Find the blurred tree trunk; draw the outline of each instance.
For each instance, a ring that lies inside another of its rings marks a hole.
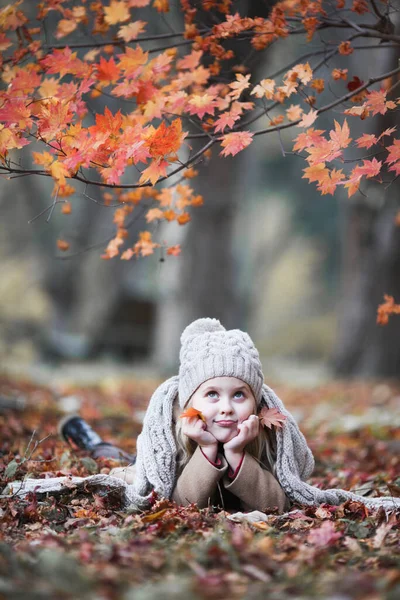
[[[226,327],[245,326],[247,302],[238,291],[237,278],[237,262],[233,249],[233,235],[238,206],[238,202],[244,199],[239,197],[238,191],[246,188],[244,180],[250,181],[250,173],[245,168],[246,160],[242,152],[235,158],[223,159],[219,156],[219,149],[214,147],[211,159],[202,173],[196,178],[195,190],[204,197],[205,202],[202,207],[192,212],[192,221],[185,250],[185,264],[183,268],[182,292],[185,299],[184,322],[189,322],[194,319],[207,316],[220,319]],[[254,50],[248,42],[233,41],[229,46],[235,53],[234,65],[246,65],[249,73],[254,73],[261,65],[265,66],[266,62],[265,55]],[[253,17],[257,15],[267,17],[276,0],[244,0],[238,4],[238,12],[243,16]],[[210,25],[210,13],[198,11],[197,17],[200,23]],[[197,150],[197,146],[193,144],[193,153]]]
[[[346,202],[343,217],[342,294],[339,310],[338,336],[334,357],[334,364],[337,374],[344,376],[399,376],[400,358],[400,319],[394,316],[385,328],[376,323],[377,306],[383,302],[384,294],[393,295],[396,301],[400,302],[400,229],[395,223],[395,216],[399,209],[400,180],[398,179],[384,191],[385,186],[371,183],[365,190],[368,198],[361,197],[358,202]],[[396,124],[396,114],[394,110],[376,121],[377,132]],[[385,68],[392,69],[397,65],[397,57],[392,52],[387,58]],[[391,172],[390,179],[394,178]]]

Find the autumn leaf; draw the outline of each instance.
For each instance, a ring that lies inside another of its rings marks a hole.
[[[148,211],[146,215],[146,221],[149,223],[155,220],[159,220],[164,218],[164,212],[161,210],[157,208],[153,208]]]
[[[63,252],[67,251],[69,249],[70,245],[67,241],[60,239],[57,240],[57,248]]]
[[[190,214],[186,212],[183,213],[177,217],[177,221],[180,225],[184,225],[190,221],[191,219]]]
[[[167,255],[175,256],[179,256],[181,253],[181,247],[178,243],[178,245],[171,246],[167,248]]]
[[[117,66],[115,62],[113,56],[108,62],[102,57],[100,57],[99,65],[98,63],[97,68],[97,79],[102,82],[111,83],[115,81],[119,78],[120,70]]]
[[[388,170],[395,171],[397,177],[400,173],[400,140],[394,139],[393,141],[394,143],[386,148],[388,152],[388,156],[385,161],[386,163],[391,165]]]
[[[339,52],[339,54],[344,55],[349,55],[353,53],[355,51],[354,50],[351,46],[351,45],[350,41],[344,41],[342,42],[341,42],[338,48]]]
[[[129,23],[129,24],[121,27],[118,32],[117,36],[122,39],[127,43],[131,41],[136,39],[140,34],[144,32],[147,22],[140,20]]]
[[[182,412],[179,418],[190,418],[197,417],[201,419],[206,424],[206,420],[202,412],[192,407],[188,407],[184,412]]]
[[[262,98],[264,97],[268,99],[272,99],[274,95],[275,83],[274,79],[262,79],[258,85],[254,86],[253,90],[249,94],[254,95],[258,98]]]
[[[160,178],[167,176],[167,170],[166,170],[169,165],[167,161],[160,159],[151,161],[149,166],[142,171],[139,183],[142,184],[149,182],[154,186]]]
[[[221,145],[223,149],[220,154],[225,157],[229,155],[235,156],[239,152],[246,148],[252,143],[253,139],[253,133],[246,131],[241,132],[235,132],[229,133],[225,135],[221,138]]]
[[[201,58],[203,54],[203,50],[192,50],[192,52],[181,59],[177,61],[176,65],[178,69],[182,70],[187,69],[191,70],[196,68],[199,64]]]
[[[370,92],[367,98],[365,103],[367,107],[372,111],[372,115],[381,114],[385,114],[388,109],[396,109],[396,103],[386,100],[387,91],[381,90],[375,90]]]
[[[66,183],[66,177],[67,177],[71,176],[68,170],[65,166],[64,164],[57,160],[56,159],[51,165],[49,169],[52,176],[60,185],[65,185]]]
[[[335,131],[330,131],[330,137],[332,141],[336,144],[338,148],[347,148],[351,141],[351,139],[349,136],[350,130],[346,119],[345,118],[342,128],[340,125],[335,119],[334,123],[335,127]]]
[[[120,1],[116,0],[111,0],[110,6],[105,6],[104,9],[105,16],[104,18],[105,22],[109,25],[114,25],[121,22],[124,22],[130,19],[130,12],[128,8],[127,3],[123,0]]]
[[[247,89],[250,85],[249,79],[250,81],[251,74],[244,76],[239,73],[236,76],[236,81],[229,84],[229,86],[232,90],[229,94],[232,99],[236,100],[239,98],[243,91]]]
[[[151,156],[154,158],[160,158],[171,154],[175,154],[180,148],[183,140],[187,134],[182,131],[182,123],[180,118],[173,121],[169,126],[163,121],[159,127],[147,138],[146,143]]]
[[[154,253],[154,249],[160,247],[160,244],[153,242],[151,233],[149,231],[139,232],[139,239],[134,246],[133,250],[135,254],[139,254],[144,257],[150,255]]]
[[[288,120],[292,122],[296,121],[300,119],[303,112],[303,109],[298,105],[291,105],[286,111],[286,113]]]
[[[154,0],[153,5],[154,9],[155,7],[158,12],[169,12],[169,0]]]
[[[282,429],[284,423],[288,416],[282,414],[277,408],[273,408],[263,407],[258,414],[261,424],[266,427],[272,429],[272,426],[275,426]]]
[[[339,80],[341,79],[346,80],[347,78],[348,69],[340,69],[336,68],[334,69],[333,69],[331,74],[333,79],[335,80]]]
[[[326,520],[322,523],[321,527],[315,528],[311,530],[307,538],[307,542],[312,545],[318,548],[325,548],[334,545],[336,541],[343,537],[342,533],[336,530],[336,526],[334,522]]]
[[[323,79],[314,79],[311,83],[311,87],[317,91],[318,93],[322,93],[323,92],[325,87],[325,83]]]
[[[70,202],[64,202],[61,208],[62,215],[63,214],[71,214],[72,212],[72,206]]]
[[[204,92],[204,94],[195,94],[189,99],[188,104],[188,112],[192,115],[197,115],[201,119],[207,114],[213,115],[215,111],[215,96]]]
[[[400,314],[400,304],[396,304],[394,300],[393,296],[388,295],[384,295],[385,302],[379,305],[377,311],[377,323],[381,325],[386,325],[389,320],[389,316],[395,314]]]
[[[32,155],[34,163],[38,165],[42,166],[48,169],[53,162],[54,160],[54,155],[53,155],[48,152],[38,153],[40,152],[32,152]]]
[[[313,109],[309,109],[311,110],[306,114],[304,114],[302,119],[297,125],[297,127],[309,127],[314,123],[318,116],[318,111]]]
[[[366,148],[368,149],[378,142],[378,138],[375,135],[371,134],[363,134],[361,137],[354,141],[359,148]]]

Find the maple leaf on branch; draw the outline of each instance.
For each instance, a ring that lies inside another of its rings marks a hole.
[[[400,304],[396,304],[394,300],[393,296],[388,295],[384,295],[385,302],[379,305],[377,311],[377,323],[381,325],[386,325],[389,321],[389,317],[394,314],[400,314]]]
[[[246,131],[236,132],[229,133],[225,135],[221,138],[221,145],[223,149],[220,154],[226,157],[226,156],[230,155],[234,156],[252,143],[254,134],[250,132]]]

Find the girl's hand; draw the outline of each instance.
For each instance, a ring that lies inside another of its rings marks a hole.
[[[213,446],[218,447],[218,443],[216,439],[210,432],[206,431],[206,425],[200,418],[196,417],[183,417],[182,432],[195,442],[202,447]]]
[[[241,455],[246,445],[256,438],[258,436],[260,427],[259,418],[255,415],[250,415],[250,417],[238,425],[238,434],[228,442],[224,444],[225,456],[227,450],[229,454],[237,454]],[[229,463],[228,457],[227,459]]]

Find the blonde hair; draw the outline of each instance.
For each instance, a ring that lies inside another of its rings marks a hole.
[[[275,432],[264,427],[260,427],[259,435],[245,447],[246,451],[257,460],[262,467],[276,475],[276,437]],[[179,476],[197,448],[197,443],[184,434],[182,430],[182,421],[179,417],[181,411],[178,400],[175,403],[173,421],[175,425],[175,439],[177,447],[177,476]],[[184,410],[191,404],[191,397],[185,404]]]

